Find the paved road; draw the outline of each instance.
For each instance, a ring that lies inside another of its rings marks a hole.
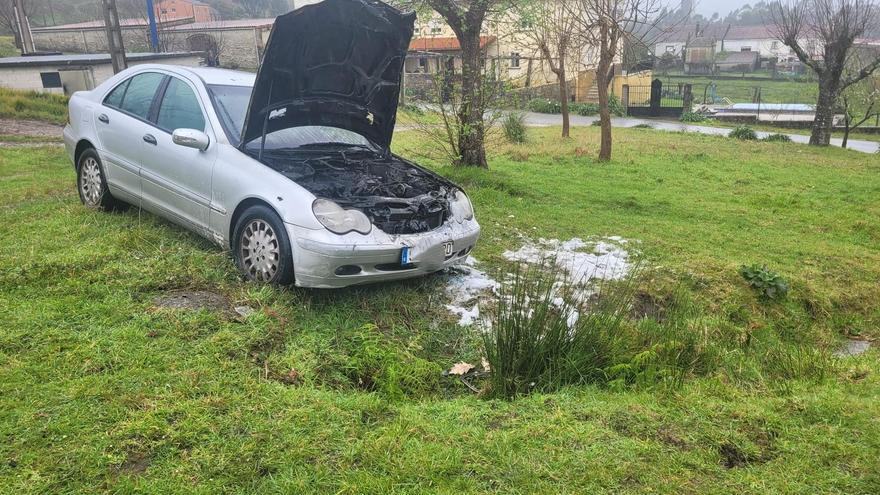
[[[656,129],[679,132],[690,132],[714,135],[727,135],[733,128],[727,128],[703,126],[670,121],[624,117],[616,117],[612,119],[612,127],[631,127],[642,124],[649,125]],[[548,114],[529,112],[524,112],[527,126],[561,126],[562,118],[560,114]],[[848,144],[848,149],[868,153],[877,153],[880,148],[880,143],[871,141],[849,139]],[[576,115],[570,115],[570,122],[572,126],[588,126],[598,119],[598,116],[588,117]],[[787,134],[794,142],[807,144],[810,136],[798,134]],[[830,143],[835,146],[840,146],[842,140],[838,138],[833,138]],[[761,139],[772,133],[763,131],[755,131]]]

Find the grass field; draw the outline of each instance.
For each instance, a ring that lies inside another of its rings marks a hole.
[[[815,104],[818,94],[818,84],[814,81],[782,80],[778,79],[756,80],[720,78],[714,78],[710,76],[674,75],[660,76],[664,85],[669,87],[676,86],[680,83],[691,83],[695,103],[702,103],[705,95],[708,99],[706,103],[711,103],[711,92],[705,90],[708,85],[714,83],[716,87],[715,95],[719,98],[725,97],[736,103],[752,103],[756,87],[760,87],[761,101],[768,103],[796,103]]]
[[[67,106],[68,98],[64,95],[45,93],[33,91],[19,91],[0,87],[0,118],[7,118],[37,120],[58,124],[64,124],[67,119]]]
[[[112,214],[88,212],[77,202],[73,171],[60,148],[0,149],[0,358],[0,493],[37,493],[877,493],[880,489],[880,416],[878,351],[843,360],[830,356],[845,336],[877,337],[880,320],[880,158],[848,151],[631,129],[615,130],[616,158],[611,164],[594,164],[599,129],[575,128],[572,140],[560,141],[555,128],[531,129],[527,145],[502,145],[490,154],[491,170],[459,170],[425,162],[467,188],[484,230],[475,255],[488,270],[508,270],[501,252],[521,246],[524,237],[621,236],[630,240],[645,269],[639,288],[659,301],[674,299],[689,311],[669,312],[665,320],[632,322],[633,329],[672,324],[687,329],[703,354],[711,350],[714,358],[676,386],[579,386],[507,401],[482,399],[439,372],[459,360],[479,361],[479,333],[459,327],[444,308],[444,276],[333,292],[260,287],[239,281],[228,255],[210,243],[137,209]],[[781,303],[761,303],[736,272],[742,263],[765,263],[792,283],[789,298]],[[229,301],[217,309],[193,311],[156,308],[154,299],[181,289],[214,291]],[[411,157],[430,153],[432,147],[411,131],[397,135],[394,148]],[[257,312],[242,318],[230,307],[249,306]]]

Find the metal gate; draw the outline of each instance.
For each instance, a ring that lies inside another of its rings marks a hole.
[[[655,79],[650,86],[624,86],[624,97],[628,115],[636,117],[680,117],[686,106],[690,106],[691,93],[689,84],[680,84],[676,87],[664,88],[661,79]]]

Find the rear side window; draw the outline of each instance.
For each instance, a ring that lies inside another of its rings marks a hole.
[[[205,131],[205,120],[198,100],[191,87],[179,79],[171,78],[167,87],[158,113],[157,126],[162,129],[171,132],[176,129],[187,128]]]
[[[105,99],[104,102],[107,105],[116,108],[120,107],[127,87],[130,81],[130,78],[119,85],[110,92]]]
[[[142,73],[131,78],[120,107],[119,108],[127,112],[143,119],[147,119],[149,114],[155,93],[165,76],[158,73]]]

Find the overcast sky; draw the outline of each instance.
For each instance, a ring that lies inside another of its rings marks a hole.
[[[713,13],[718,12],[722,18],[728,13],[746,4],[756,3],[746,0],[695,0],[695,8],[696,12],[709,18]]]

